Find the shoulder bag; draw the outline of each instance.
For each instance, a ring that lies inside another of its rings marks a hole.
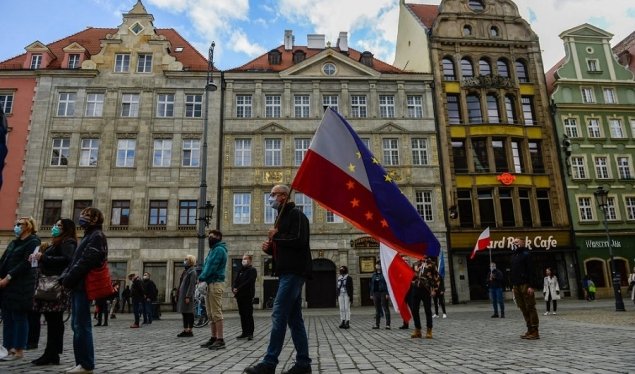
[[[35,300],[46,301],[53,301],[61,299],[62,291],[62,285],[58,282],[59,276],[57,275],[39,275],[37,282],[37,287],[34,296]]]
[[[104,261],[103,265],[99,267],[91,269],[86,276],[85,281],[85,288],[88,300],[95,300],[112,296],[114,292],[110,273],[107,261]]]

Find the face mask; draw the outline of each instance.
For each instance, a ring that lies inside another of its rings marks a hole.
[[[80,227],[85,228],[89,225],[89,221],[85,219],[80,217],[78,223]]]
[[[249,264],[248,260],[242,260],[242,264],[243,266],[247,266]]]
[[[492,271],[496,269],[496,267],[494,266],[490,266],[490,270]]]
[[[15,225],[17,226],[14,226],[14,233],[16,237],[20,237],[23,231],[22,228],[23,227],[19,225]]]
[[[381,268],[378,264],[377,266],[375,266],[376,271],[377,270],[381,270]]]
[[[216,244],[220,242],[220,239],[216,238],[214,238],[210,237],[208,240],[210,248],[214,246]]]
[[[184,267],[188,267],[189,266],[189,262],[187,260],[183,261],[183,263]]]
[[[51,229],[51,233],[52,237],[59,237],[62,232],[62,230],[57,226],[53,226]]]
[[[345,271],[344,270],[340,270],[339,273],[341,275],[345,275]]]
[[[147,280],[148,278],[149,280],[149,276],[143,276],[143,279]]]
[[[275,197],[269,197],[268,200],[270,207],[274,209],[278,209],[280,205],[280,204],[276,199]]]

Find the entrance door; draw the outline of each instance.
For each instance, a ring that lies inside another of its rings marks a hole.
[[[360,295],[361,305],[364,306],[373,306],[374,304],[373,300],[370,297],[370,278],[360,278]]]
[[[306,282],[306,298],[308,308],[332,308],[336,306],[336,284],[337,280],[336,273],[336,266],[332,261],[325,259],[315,259],[313,262],[313,268],[312,279]]]

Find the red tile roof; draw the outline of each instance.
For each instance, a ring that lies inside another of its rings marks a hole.
[[[290,50],[285,50],[283,45],[273,49],[281,52],[281,63],[273,65],[269,63],[268,52],[245,64],[239,67],[227,70],[231,72],[252,72],[256,71],[265,72],[281,72],[295,65],[293,61],[293,53],[297,51],[301,51],[305,52],[305,59],[308,59],[323,51],[325,49],[319,49],[309,48],[305,46],[295,46]],[[378,59],[373,56],[373,69],[381,73],[405,73],[402,70]],[[347,57],[358,62],[362,53],[349,47]],[[340,52],[339,48],[328,47],[335,51]]]
[[[431,30],[433,24],[439,13],[438,5],[420,4],[406,4],[426,27]]]
[[[63,47],[64,48],[75,42],[84,47],[91,56],[99,53],[101,49],[100,41],[105,38],[107,34],[114,34],[119,30],[115,28],[97,28],[89,27],[89,28],[49,44],[46,45],[55,57],[47,67],[41,70],[50,70],[61,69],[61,65],[64,55]],[[202,55],[174,29],[155,29],[158,35],[163,35],[171,42],[171,48],[170,55],[174,57],[183,64],[185,70],[200,71],[207,71],[207,59]],[[0,62],[0,69],[9,70],[21,70],[26,56],[26,52],[10,59]],[[183,47],[183,52],[175,52],[177,47]]]

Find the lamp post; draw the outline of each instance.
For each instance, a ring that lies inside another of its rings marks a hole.
[[[616,311],[625,311],[625,307],[623,301],[621,293],[621,277],[617,272],[613,254],[607,219],[607,215],[608,203],[607,203],[609,191],[604,189],[600,185],[594,193],[598,205],[602,210],[604,218],[604,225],[607,238],[607,242],[611,264],[611,278],[614,291]]]
[[[203,140],[201,154],[201,171],[198,206],[198,230],[197,228],[198,246],[197,260],[199,267],[202,263],[202,259],[204,255],[206,234],[205,229],[209,227],[212,216],[214,206],[207,200],[207,184],[206,180],[208,147],[207,145],[208,133],[209,101],[209,93],[217,90],[217,86],[213,80],[213,56],[215,44],[216,43],[212,42],[209,49],[208,56],[208,63],[204,99],[205,100],[203,118]]]

